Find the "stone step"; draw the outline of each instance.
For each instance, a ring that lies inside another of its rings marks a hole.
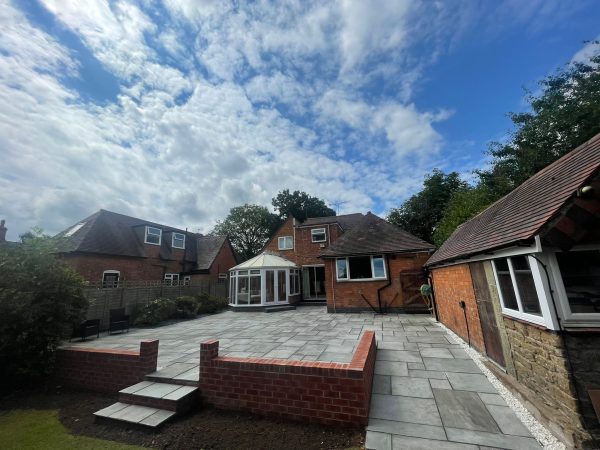
[[[119,392],[119,402],[162,409],[172,411],[179,413],[185,413],[195,405],[198,400],[198,388],[194,386],[189,386],[178,384],[147,381],[143,381],[124,389]]]
[[[284,311],[295,310],[297,306],[289,305],[283,305],[279,306],[273,306],[264,308],[263,312],[267,313],[278,312]]]
[[[145,380],[166,383],[190,386],[198,386],[199,380],[199,364],[179,363],[175,363],[158,370],[145,376]]]
[[[101,420],[115,421],[125,423],[153,428],[157,428],[176,414],[177,412],[158,408],[130,404],[122,402],[117,402],[110,406],[94,413],[95,418]]]

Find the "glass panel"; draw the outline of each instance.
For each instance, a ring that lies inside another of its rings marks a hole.
[[[238,277],[239,276],[244,275],[248,275],[248,271],[246,270],[241,270],[237,272]]]
[[[336,263],[337,265],[337,278],[340,279],[346,279],[348,278],[347,265],[347,261],[344,259],[337,259]]]
[[[295,270],[290,270],[289,278],[290,288],[290,295],[295,295],[296,293],[296,285]]]
[[[353,257],[349,258],[350,278],[353,279],[368,279],[372,278],[371,259],[372,258],[368,257]]]
[[[600,250],[593,250],[591,251],[584,251],[557,253],[556,255],[566,292],[570,308],[572,313],[600,313]]]
[[[521,302],[523,312],[537,315],[541,315],[541,309],[528,259],[526,256],[518,256],[510,258],[512,263]]]
[[[298,294],[300,293],[300,274],[299,270],[296,270],[295,273],[294,277],[295,283],[295,293]]]
[[[503,303],[505,308],[512,309],[518,311],[518,306],[508,266],[507,259],[497,259],[499,260],[494,260],[501,294]]]
[[[261,279],[260,275],[258,276],[250,276],[250,304],[261,304]]]
[[[244,304],[248,304],[249,302],[248,277],[238,277],[237,303],[241,305]]]
[[[373,257],[373,277],[376,278],[385,278],[385,272],[384,261],[383,257]]]
[[[283,302],[287,301],[286,282],[286,271],[284,270],[279,270],[278,273],[278,300],[279,302]]]
[[[266,302],[274,302],[274,295],[275,291],[274,282],[275,280],[274,275],[274,271],[272,270],[267,270],[265,271],[266,293],[266,299],[265,297]]]
[[[236,278],[232,276],[230,280],[230,291],[229,289],[230,304],[235,304],[235,284]]]
[[[312,238],[312,242],[325,242],[326,240],[326,232],[324,228],[319,228],[321,229],[312,229],[311,232]]]

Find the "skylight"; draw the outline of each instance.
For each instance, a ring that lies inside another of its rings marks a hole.
[[[72,227],[66,234],[65,232],[65,236],[69,237],[71,236],[84,226],[87,223],[85,222],[81,222]]]

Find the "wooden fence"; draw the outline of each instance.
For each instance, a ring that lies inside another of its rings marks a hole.
[[[102,331],[108,329],[110,309],[125,308],[127,315],[135,316],[138,310],[156,298],[176,298],[182,296],[191,296],[203,293],[221,297],[227,297],[227,284],[216,284],[206,280],[191,283],[163,281],[138,281],[120,282],[116,285],[99,283],[89,283],[84,290],[89,302],[87,314],[87,319],[100,319],[100,327]]]

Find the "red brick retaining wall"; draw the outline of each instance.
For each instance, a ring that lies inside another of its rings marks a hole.
[[[373,331],[366,331],[361,338],[350,363],[342,363],[253,358],[218,357],[219,341],[213,340],[201,344],[200,357],[200,389],[203,401],[223,409],[243,410],[262,415],[307,422],[346,426],[363,426],[367,424],[376,352],[375,336]]]
[[[58,348],[54,375],[56,380],[66,386],[106,393],[115,393],[124,388],[141,381],[147,373],[156,372],[159,340],[141,341],[139,352],[110,349],[101,349],[77,347]]]

